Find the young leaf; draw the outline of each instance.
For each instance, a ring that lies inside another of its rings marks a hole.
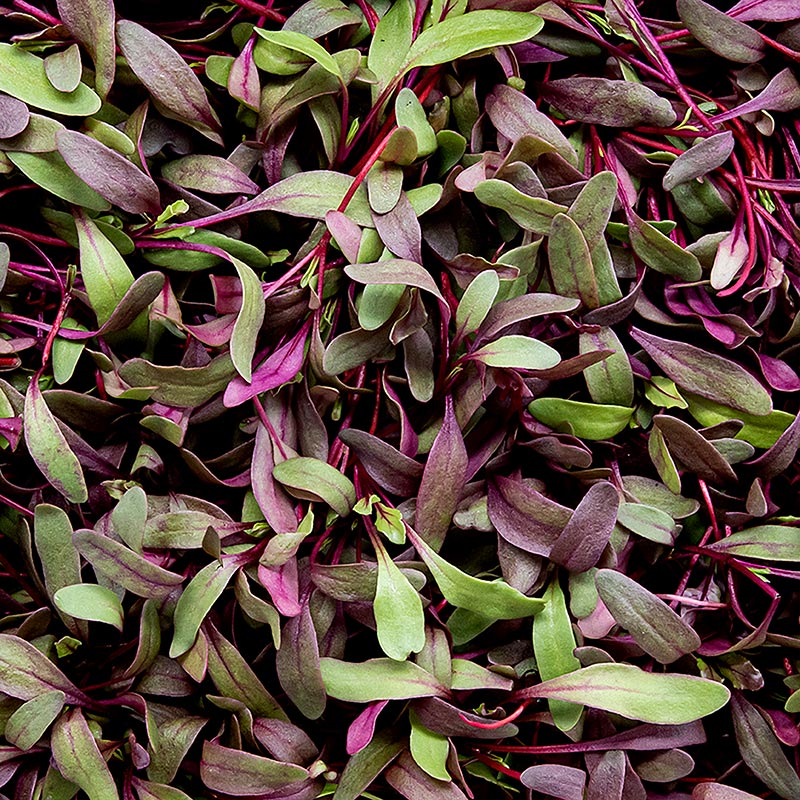
[[[237,258],[230,257],[241,282],[242,292],[242,304],[235,322],[230,342],[231,359],[241,377],[248,382],[252,380],[252,361],[255,351],[258,336],[265,317],[265,301],[261,282],[253,270]]]
[[[695,38],[711,51],[729,60],[741,63],[753,63],[759,61],[764,55],[766,45],[756,30],[732,16],[717,9],[702,0],[678,0],[677,5],[678,15]]]
[[[383,652],[391,658],[403,662],[412,652],[419,653],[425,645],[425,623],[422,603],[419,595],[407,578],[396,565],[380,542],[376,537],[373,541],[376,552],[378,566],[377,575],[377,586],[373,608],[376,622],[378,640]]]
[[[548,585],[542,598],[545,602],[544,609],[534,618],[533,629],[533,645],[536,662],[542,680],[547,680],[579,669],[581,665],[573,653],[576,643],[564,595],[556,576]],[[568,731],[576,725],[582,714],[582,706],[553,699],[548,702],[553,721],[560,730]]]
[[[800,560],[800,528],[780,525],[762,525],[746,529],[730,535],[720,540],[706,545],[711,550],[737,557],[752,558],[773,562],[796,562]]]
[[[529,404],[528,409],[533,416],[544,424],[557,429],[568,429],[581,439],[592,440],[601,440],[610,439],[627,427],[633,413],[634,409],[629,407],[588,403],[554,397],[536,399]]]
[[[38,381],[35,377],[28,388],[24,402],[24,430],[25,440],[31,457],[50,484],[69,501],[75,503],[84,503],[88,498],[87,484],[79,460],[69,446],[65,437],[48,407],[39,388]]]
[[[105,99],[111,88],[114,80],[116,64],[115,9],[113,0],[92,0],[88,2],[81,0],[56,0],[59,16],[70,32],[88,51],[95,66],[95,87],[101,98]]]
[[[460,338],[477,330],[486,318],[493,305],[500,286],[498,274],[495,270],[485,270],[477,275],[470,283],[459,302],[455,316],[456,330],[456,336]]]
[[[652,225],[644,221],[631,211],[629,215],[629,230],[631,244],[635,253],[646,265],[659,272],[684,281],[699,281],[703,273],[700,263],[694,254],[683,248]]]
[[[44,62],[45,70],[48,79],[55,88],[64,93],[68,93],[76,90],[81,81],[82,71],[80,52],[77,44],[72,44],[64,50],[53,53],[45,58]]]
[[[347,517],[356,501],[355,488],[350,480],[340,472],[328,464],[317,459],[305,457],[295,457],[276,464],[273,470],[273,477],[287,488],[296,496],[300,498],[326,502],[338,514],[343,517]]]
[[[116,786],[108,766],[100,751],[90,728],[80,709],[75,708],[67,712],[56,721],[51,734],[51,748],[53,760],[61,775],[84,791],[90,800],[115,800],[119,797]]]
[[[377,82],[372,88],[372,100],[374,104],[381,93],[400,72],[412,43],[414,14],[410,0],[400,0],[391,6],[377,24],[369,47],[367,63],[368,68],[377,77]]]
[[[539,613],[545,604],[543,600],[526,596],[503,581],[483,581],[465,573],[442,558],[412,529],[408,527],[408,535],[417,551],[427,566],[444,597],[451,605],[469,610],[495,620],[524,618]]]
[[[101,622],[109,624],[122,631],[124,620],[124,612],[118,596],[108,588],[96,584],[80,583],[61,588],[54,595],[54,602],[57,608],[62,612],[78,619]]]
[[[398,93],[395,103],[395,115],[398,126],[406,127],[414,133],[417,143],[417,152],[419,157],[425,157],[433,153],[437,148],[436,134],[428,121],[424,108],[412,90],[406,87]]]
[[[302,33],[289,30],[274,31],[255,28],[254,32],[263,39],[277,45],[307,56],[319,64],[327,71],[337,77],[342,78],[342,73],[338,63],[332,55],[314,40]]]
[[[649,673],[629,664],[596,664],[516,692],[515,699],[553,698],[601,709],[631,719],[660,724],[675,725],[688,723],[713,713],[726,705],[730,697],[728,689],[720,683],[688,675],[673,673]]]
[[[184,157],[167,163],[161,169],[162,176],[172,182],[188,189],[216,194],[257,194],[260,188],[245,173],[229,160],[218,156],[197,154]]]
[[[662,600],[622,573],[613,570],[601,569],[595,574],[595,580],[600,596],[617,622],[628,631],[640,647],[662,664],[670,664],[682,656],[695,650],[700,646],[701,640],[695,631]]]
[[[409,714],[411,729],[409,746],[412,757],[418,766],[425,772],[433,778],[447,782],[451,781],[451,776],[447,770],[446,763],[449,752],[449,742],[447,738],[430,730],[423,725],[412,708]]]
[[[449,63],[479,50],[525,41],[536,35],[543,26],[543,20],[534,14],[490,9],[474,11],[460,16],[452,16],[422,32],[412,44],[402,68],[403,74],[413,68]]]

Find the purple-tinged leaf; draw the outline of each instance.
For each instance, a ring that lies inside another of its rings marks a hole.
[[[622,750],[610,750],[603,754],[590,773],[589,783],[587,789],[586,800],[622,800],[626,767],[626,759]]]
[[[327,212],[325,222],[336,243],[342,251],[349,262],[353,263],[357,261],[362,238],[362,232],[360,227],[344,213],[334,210]]]
[[[406,747],[407,743],[403,737],[399,736],[395,729],[391,728],[377,734],[366,747],[351,757],[343,769],[333,800],[357,800],[362,797],[362,793],[373,781]]]
[[[757,353],[760,368],[763,375],[771,387],[779,391],[794,392],[800,391],[800,377],[796,371],[783,360],[761,353]]]
[[[256,718],[253,722],[253,731],[256,738],[261,744],[275,759],[300,764],[312,762],[319,754],[318,748],[305,732],[298,726],[282,719],[272,718]]]
[[[636,774],[644,781],[651,783],[671,783],[685,777],[693,772],[695,765],[694,759],[686,751],[677,750],[658,752],[636,762],[635,769]]]
[[[288,495],[275,480],[272,475],[275,464],[274,443],[269,433],[264,425],[260,424],[256,430],[255,445],[251,467],[251,481],[253,493],[261,511],[274,530],[279,533],[297,530],[298,523],[293,504]]]
[[[652,225],[636,215],[633,211],[628,211],[630,239],[634,252],[647,266],[659,272],[684,281],[699,281],[703,273],[700,263],[694,254],[683,248]]]
[[[231,359],[239,375],[246,381],[252,381],[252,362],[259,334],[266,313],[265,300],[260,279],[250,267],[238,258],[230,257],[242,285],[242,302],[233,330],[230,341],[230,351]]]
[[[78,551],[100,573],[137,595],[143,597],[164,598],[184,581],[184,576],[163,569],[132,550],[108,537],[89,530],[81,530],[76,532],[73,538]]]
[[[249,383],[239,375],[229,382],[223,396],[223,403],[230,408],[238,406],[261,393],[278,387],[290,381],[301,368],[305,357],[305,347],[308,337],[309,325],[304,325],[295,335],[272,352],[253,372]]]
[[[496,475],[489,483],[488,492],[488,512],[491,522],[504,539],[522,550],[542,556],[548,556],[552,547],[569,521],[572,513],[570,509],[555,502],[517,480]]]
[[[279,682],[291,701],[307,719],[316,720],[324,713],[327,701],[326,688],[320,666],[320,656],[317,635],[307,601],[300,608],[300,613],[290,618],[284,626],[281,637],[281,643],[275,661]]]
[[[161,638],[160,620],[158,615],[157,600],[150,599],[143,604],[140,618],[137,648],[133,660],[124,673],[124,677],[132,677],[148,669],[153,663],[160,652]]]
[[[747,529],[730,535],[706,546],[711,550],[736,557],[751,558],[773,562],[800,562],[800,528],[780,525],[763,525]]]
[[[729,110],[713,117],[714,124],[719,124],[739,117],[745,114],[762,111],[790,112],[800,108],[800,85],[788,67],[777,74],[756,97]]]
[[[91,0],[87,2],[80,0],[57,0],[57,6],[60,17],[71,33],[88,51],[95,65],[95,87],[101,98],[105,99],[111,88],[114,80],[116,64],[115,11],[113,0]]]
[[[294,617],[300,614],[302,610],[299,595],[299,572],[297,560],[293,558],[278,566],[267,566],[263,564],[259,564],[257,573],[260,584],[266,589],[278,611],[283,615],[289,617]]]
[[[225,589],[230,579],[238,568],[236,564],[222,564],[215,561],[208,564],[195,575],[180,596],[174,612],[174,634],[170,649],[170,658],[176,658],[189,650],[194,643],[198,630],[210,609]]]
[[[703,782],[696,785],[692,792],[692,800],[759,800],[758,796],[726,785],[715,782]]]
[[[730,156],[734,148],[734,138],[732,132],[727,131],[696,140],[695,144],[678,157],[670,166],[664,176],[662,183],[664,189],[670,191],[676,186],[704,176],[725,163]]]
[[[364,284],[399,284],[416,287],[432,294],[444,303],[444,299],[429,272],[416,262],[402,259],[391,259],[372,263],[366,263],[352,264],[346,267],[344,271],[354,281]]]
[[[203,750],[200,765],[200,777],[206,788],[226,794],[243,797],[264,795],[277,790],[300,789],[303,783],[309,780],[309,771],[299,765],[274,760],[235,749],[224,747],[213,741],[206,741],[203,745]]]
[[[330,465],[317,459],[305,457],[294,457],[276,464],[273,470],[273,477],[283,485],[292,494],[302,499],[325,502],[342,517],[348,516],[356,500],[355,489],[350,479]]]
[[[146,28],[130,20],[120,20],[116,26],[118,44],[131,69],[149,92],[164,115],[186,123],[217,144],[223,143],[219,133],[220,123],[198,78],[177,52],[164,40]]]
[[[606,351],[611,353],[600,362],[586,367],[583,371],[589,393],[594,403],[632,407],[634,398],[634,379],[628,356],[619,338],[612,328],[602,327],[595,333],[581,333],[579,339],[579,351],[583,353]]]
[[[758,32],[748,25],[732,16],[717,9],[702,0],[677,0],[677,9],[679,17],[696,39],[712,52],[728,60],[740,63],[755,63],[763,58],[766,48],[765,44]]]
[[[69,501],[75,503],[84,503],[88,497],[87,485],[80,463],[68,444],[54,417],[50,411],[42,395],[38,382],[35,377],[30,384],[24,400],[24,432],[26,444],[32,459],[50,484]]]
[[[4,736],[7,741],[22,750],[29,750],[35,746],[58,716],[63,708],[66,698],[65,693],[59,689],[45,692],[27,701],[14,712],[8,719],[5,726]]]
[[[86,794],[90,800],[116,800],[119,796],[114,780],[89,726],[80,709],[76,708],[67,712],[56,721],[51,734],[51,747],[53,760],[58,770],[65,779],[80,787]]]
[[[204,629],[208,643],[208,674],[220,694],[240,701],[256,715],[286,719],[284,712],[240,653],[211,623],[205,622]]]
[[[448,782],[431,777],[416,764],[410,753],[403,753],[385,773],[386,782],[407,800],[466,800],[466,795],[458,788],[454,782]]]
[[[563,765],[551,764],[540,764],[529,767],[522,772],[520,779],[524,786],[535,792],[564,800],[583,800],[586,781],[586,774],[584,770]]]
[[[719,243],[710,276],[711,287],[718,291],[727,287],[745,264],[750,253],[750,249],[743,226],[737,223],[729,234]]]
[[[454,414],[452,396],[447,396],[442,425],[434,441],[424,469],[417,499],[415,522],[417,529],[436,552],[441,548],[457,507],[461,491],[466,480],[468,458],[462,434]]]
[[[348,428],[340,432],[339,437],[351,450],[373,480],[388,491],[405,498],[414,495],[419,487],[423,472],[423,466],[378,437],[354,428]]]
[[[726,13],[743,21],[755,20],[773,22],[794,22],[797,18],[797,11],[792,0],[740,0]]]
[[[509,723],[496,728],[489,729],[478,727],[487,723],[488,719],[467,711],[462,711],[438,696],[416,700],[414,704],[415,711],[420,721],[431,730],[448,737],[454,736],[478,739],[493,739],[511,737],[518,735],[518,729],[516,725]]]
[[[555,294],[539,293],[531,293],[499,303],[491,308],[478,331],[478,341],[495,338],[504,328],[519,322],[542,316],[561,314],[565,314],[576,309],[580,304],[580,299],[566,298]]]
[[[669,664],[686,654],[694,651],[700,646],[701,640],[695,631],[663,601],[626,575],[613,570],[601,569],[595,574],[595,582],[601,598],[617,622],[628,631],[642,649],[662,664]]]
[[[375,734],[375,727],[379,715],[389,702],[388,700],[374,702],[366,707],[353,721],[348,728],[346,744],[347,755],[353,755],[359,752],[369,745]]]
[[[255,112],[259,112],[261,97],[261,83],[259,77],[258,70],[253,58],[253,52],[255,41],[251,36],[238,56],[234,59],[228,75],[227,86],[230,95]]]
[[[186,755],[208,720],[202,717],[185,715],[168,718],[164,720],[155,718],[152,712],[153,705],[147,705],[146,722],[149,741],[148,751],[151,758],[147,773],[150,780],[162,783],[172,783]]]
[[[562,361],[559,352],[543,342],[527,336],[517,335],[504,336],[484,345],[473,353],[471,357],[478,361],[491,367],[500,368],[530,370],[546,370],[554,367]]]
[[[43,60],[22,47],[3,41],[0,45],[0,90],[31,106],[61,115],[81,117],[94,115],[100,108],[101,104],[100,98],[86,85],[80,84],[75,91],[67,94],[58,91],[47,78]]]
[[[391,253],[401,259],[418,264],[422,263],[421,245],[422,239],[421,229],[418,218],[407,196],[401,192],[400,197],[391,210],[384,214],[375,214],[373,218],[376,230],[384,243]]]
[[[522,228],[533,233],[545,235],[550,233],[554,217],[567,211],[567,207],[541,197],[534,197],[519,190],[509,182],[493,178],[488,180],[483,180],[474,187],[474,194],[481,203],[492,208],[498,208],[505,212]]]
[[[25,103],[15,98],[5,94],[0,94],[0,138],[10,138],[22,133],[28,125],[31,117],[29,110]]]
[[[654,424],[665,440],[671,455],[678,459],[682,465],[703,479],[717,484],[721,483],[736,482],[738,478],[728,462],[711,443],[689,425],[678,418],[666,415],[657,415],[654,419]]]
[[[658,127],[670,127],[675,123],[677,116],[670,102],[642,84],[621,80],[610,80],[605,78],[573,76],[565,79],[553,80],[543,83],[541,87],[541,97],[570,117],[582,122],[613,127],[636,127],[642,125],[650,125]]]
[[[192,800],[189,796],[179,789],[166,784],[143,780],[134,775],[131,780],[131,784],[136,791],[139,800]]]
[[[486,100],[486,112],[495,128],[513,143],[525,136],[533,135],[549,145],[571,164],[577,165],[577,158],[575,150],[556,124],[545,114],[538,110],[532,99],[508,85],[498,84]]]
[[[553,698],[579,703],[633,719],[660,724],[675,725],[692,722],[715,712],[727,704],[731,694],[723,684],[701,678],[677,673],[649,673],[629,664],[596,664],[519,691],[515,694],[515,699]]]
[[[50,83],[59,91],[69,93],[76,90],[81,81],[82,71],[80,52],[77,44],[72,44],[64,50],[49,54],[44,60],[45,72]]]
[[[668,377],[685,389],[722,405],[760,416],[769,414],[772,409],[771,396],[750,373],[736,363],[706,350],[681,342],[664,339],[632,327],[631,335]]]
[[[608,222],[617,198],[618,181],[615,174],[609,170],[605,170],[594,175],[583,187],[569,208],[568,215],[578,226],[590,249],[594,250],[604,236]]]
[[[260,188],[249,177],[230,161],[221,157],[208,155],[189,155],[164,165],[161,170],[163,177],[175,184],[192,190],[216,194],[257,194]]]
[[[798,414],[793,421],[772,446],[758,458],[749,463],[762,478],[766,480],[778,475],[788,468],[793,462],[800,445],[800,414]]]
[[[596,565],[609,540],[616,522],[619,503],[619,493],[609,481],[603,481],[592,485],[573,513],[571,517],[551,549],[549,557],[552,561],[565,567],[571,572],[584,572]]]
[[[767,722],[755,706],[746,700],[741,692],[735,690],[731,699],[731,708],[735,734],[741,757],[757,778],[774,792],[787,800],[792,800],[800,795],[800,778],[784,753],[778,741]]]
[[[158,188],[152,179],[121,154],[91,137],[75,131],[65,129],[55,135],[59,152],[75,174],[102,197],[126,211],[137,214],[147,213],[157,215],[161,210],[161,202]]]
[[[329,658],[320,658],[320,664],[323,681],[328,695],[336,699],[358,703],[370,703],[381,700],[408,699],[419,697],[444,696],[447,691],[432,675],[411,662],[382,658],[371,659],[363,662],[350,662]]]

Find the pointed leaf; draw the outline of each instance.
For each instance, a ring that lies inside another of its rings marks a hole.
[[[51,747],[53,759],[58,770],[64,778],[80,787],[91,800],[116,800],[119,796],[111,773],[100,751],[93,735],[80,709],[72,709],[58,719],[53,727],[51,738]]]
[[[260,279],[252,269],[239,259],[231,258],[242,285],[242,304],[236,320],[230,342],[231,360],[242,378],[249,382],[252,377],[252,361],[255,351],[258,336],[265,317],[265,300]]]
[[[79,583],[59,589],[54,595],[54,602],[58,609],[64,613],[79,619],[101,622],[112,625],[121,632],[124,620],[124,612],[118,596],[111,590],[95,584]]]
[[[392,259],[373,263],[359,263],[346,266],[344,272],[354,281],[365,284],[401,284],[407,286],[412,286],[425,290],[444,302],[443,298],[431,275],[419,264],[412,261],[400,259]]]
[[[257,194],[260,188],[245,173],[229,160],[217,156],[197,154],[184,157],[167,163],[161,169],[162,176],[171,182],[189,189],[216,194]]]
[[[635,253],[646,265],[659,272],[684,281],[696,281],[701,278],[702,270],[700,263],[696,256],[673,241],[654,227],[637,216],[633,212],[629,212],[630,240]]]
[[[731,693],[722,684],[701,678],[675,673],[650,673],[628,664],[596,664],[520,691],[516,695],[516,699],[553,698],[580,703],[628,718],[660,724],[677,725],[694,721],[717,711],[728,702]]]
[[[734,149],[734,138],[732,132],[727,131],[696,140],[695,144],[678,157],[669,167],[663,178],[663,188],[668,191],[680,184],[702,177],[726,162]]]
[[[790,69],[786,68],[775,75],[761,92],[751,100],[714,117],[714,123],[721,123],[741,116],[745,114],[761,111],[767,111],[790,112],[800,108],[800,85]]]
[[[65,692],[53,689],[27,701],[14,712],[7,720],[4,733],[6,739],[21,750],[29,750],[39,741],[61,712],[66,700]]]
[[[527,336],[517,335],[507,335],[483,346],[472,354],[473,358],[491,367],[502,368],[532,370],[545,370],[556,366],[561,360],[560,354],[553,348],[542,342]]]
[[[494,270],[485,270],[477,275],[470,283],[459,302],[455,317],[457,336],[462,336],[476,331],[481,325],[491,309],[500,287],[498,273]]]
[[[114,80],[116,64],[115,9],[113,0],[92,0],[88,2],[81,0],[57,0],[57,6],[60,17],[71,33],[88,51],[95,65],[95,86],[100,97],[104,98],[108,95]]]
[[[737,557],[752,558],[774,562],[800,562],[800,528],[780,525],[763,525],[747,529],[730,535],[721,540],[705,545],[711,550]]]
[[[305,55],[312,59],[330,73],[341,78],[342,74],[338,63],[328,51],[315,41],[305,34],[290,30],[273,31],[255,28],[254,32],[262,38],[274,44]]]
[[[295,457],[275,465],[273,472],[274,478],[289,489],[294,494],[302,499],[320,500],[327,503],[341,516],[348,516],[356,500],[355,489],[351,481],[340,472],[328,464],[317,459],[305,457]]]

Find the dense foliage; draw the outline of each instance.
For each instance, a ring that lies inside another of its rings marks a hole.
[[[330,0],[197,3],[13,0],[0,10],[0,443],[0,793],[19,800],[179,800],[223,797],[446,800],[535,796],[579,800],[800,798],[798,773],[800,513],[798,506],[800,234],[795,201],[800,190],[800,34],[796,0],[742,0],[725,12],[701,0],[590,3],[519,0]]]

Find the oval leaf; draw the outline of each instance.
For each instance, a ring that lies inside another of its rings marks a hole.
[[[5,727],[4,736],[12,744],[22,750],[28,750],[36,744],[59,715],[66,701],[65,692],[53,689],[27,701],[9,717]]]
[[[444,696],[446,691],[430,673],[410,661],[399,661],[388,658],[378,658],[360,662],[347,662],[332,658],[320,658],[320,665],[327,694],[335,699],[359,703],[368,703],[383,700],[438,696]]]
[[[273,477],[291,491],[294,495],[304,499],[319,500],[328,503],[335,512],[343,517],[348,515],[356,501],[355,488],[349,479],[329,464],[314,458],[304,457],[296,457],[276,464],[273,470]]]
[[[62,612],[78,619],[101,622],[111,625],[121,631],[123,626],[124,618],[124,612],[118,596],[112,591],[104,586],[82,583],[64,587],[56,592],[54,596],[54,601],[58,609]]]

